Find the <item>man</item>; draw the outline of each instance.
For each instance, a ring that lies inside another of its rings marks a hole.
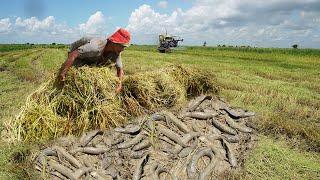
[[[126,29],[120,28],[112,35],[106,39],[92,38],[85,37],[71,44],[67,59],[61,67],[59,76],[61,81],[65,81],[66,75],[68,70],[72,65],[76,66],[89,65],[101,66],[115,64],[117,71],[117,76],[119,79],[119,83],[116,89],[116,93],[120,92],[122,88],[122,82],[124,73],[121,60],[121,53],[124,49],[124,48],[129,46],[130,38],[131,40],[130,34]]]

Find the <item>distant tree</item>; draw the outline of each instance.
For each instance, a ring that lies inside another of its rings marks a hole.
[[[226,47],[226,45],[222,45],[222,47]]]
[[[298,46],[299,45],[295,44],[291,46],[295,49],[299,48],[298,47]]]
[[[221,47],[221,45],[216,46],[219,47]]]
[[[56,43],[54,42],[50,45],[56,45]]]
[[[205,42],[207,41],[204,41],[203,46],[205,47],[207,43]]]

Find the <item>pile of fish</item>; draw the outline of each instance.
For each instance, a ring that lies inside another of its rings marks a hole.
[[[225,102],[217,97],[202,95],[190,101],[187,107],[176,113],[165,111],[161,111],[132,121],[124,127],[120,127],[105,131],[96,130],[88,132],[80,138],[70,137],[64,137],[59,139],[51,146],[41,151],[37,157],[35,163],[35,168],[40,171],[40,175],[44,178],[53,179],[132,179],[136,180],[141,179],[211,179],[219,177],[224,173],[236,169],[242,165],[246,153],[252,146],[257,137],[255,132],[255,128],[250,123],[255,114],[238,108],[232,108]]]

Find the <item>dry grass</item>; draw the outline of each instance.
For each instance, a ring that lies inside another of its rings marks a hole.
[[[141,115],[146,111],[154,111],[158,108],[165,108],[178,107],[184,103],[188,95],[196,95],[206,92],[218,92],[214,84],[213,76],[199,70],[178,66],[172,66],[155,71],[135,74],[126,78],[123,83],[124,89],[121,94],[116,95],[114,91],[117,85],[118,81],[113,72],[106,68],[91,67],[71,68],[64,85],[57,84],[54,77],[40,86],[40,88],[30,95],[22,111],[16,119],[7,124],[12,140],[23,141],[35,141],[39,142],[44,141],[64,135],[79,135],[88,130],[93,129],[106,129],[121,125],[127,120],[129,116]]]
[[[174,66],[172,65],[158,71],[139,73],[130,76],[124,81],[125,87],[122,96],[124,97],[125,109],[132,115],[141,115],[147,110],[153,111],[162,107],[170,108],[174,106],[179,106],[186,102],[188,96],[192,96],[207,92],[214,93],[218,93],[218,88],[216,85],[215,79],[213,74],[199,69],[178,65]]]

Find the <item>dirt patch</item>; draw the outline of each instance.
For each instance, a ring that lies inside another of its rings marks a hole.
[[[245,155],[252,147],[257,138],[255,131],[252,127],[248,127],[247,123],[254,117],[254,113],[230,107],[228,104],[216,97],[202,95],[190,101],[187,107],[177,113],[173,113],[168,111],[163,111],[135,119],[125,126],[121,128],[115,128],[111,130],[105,131],[96,130],[88,132],[80,138],[68,137],[63,137],[56,141],[53,146],[45,149],[40,152],[35,162],[35,168],[41,172],[42,176],[52,179],[167,179],[205,179],[219,178],[228,172],[236,170],[242,167]]]

